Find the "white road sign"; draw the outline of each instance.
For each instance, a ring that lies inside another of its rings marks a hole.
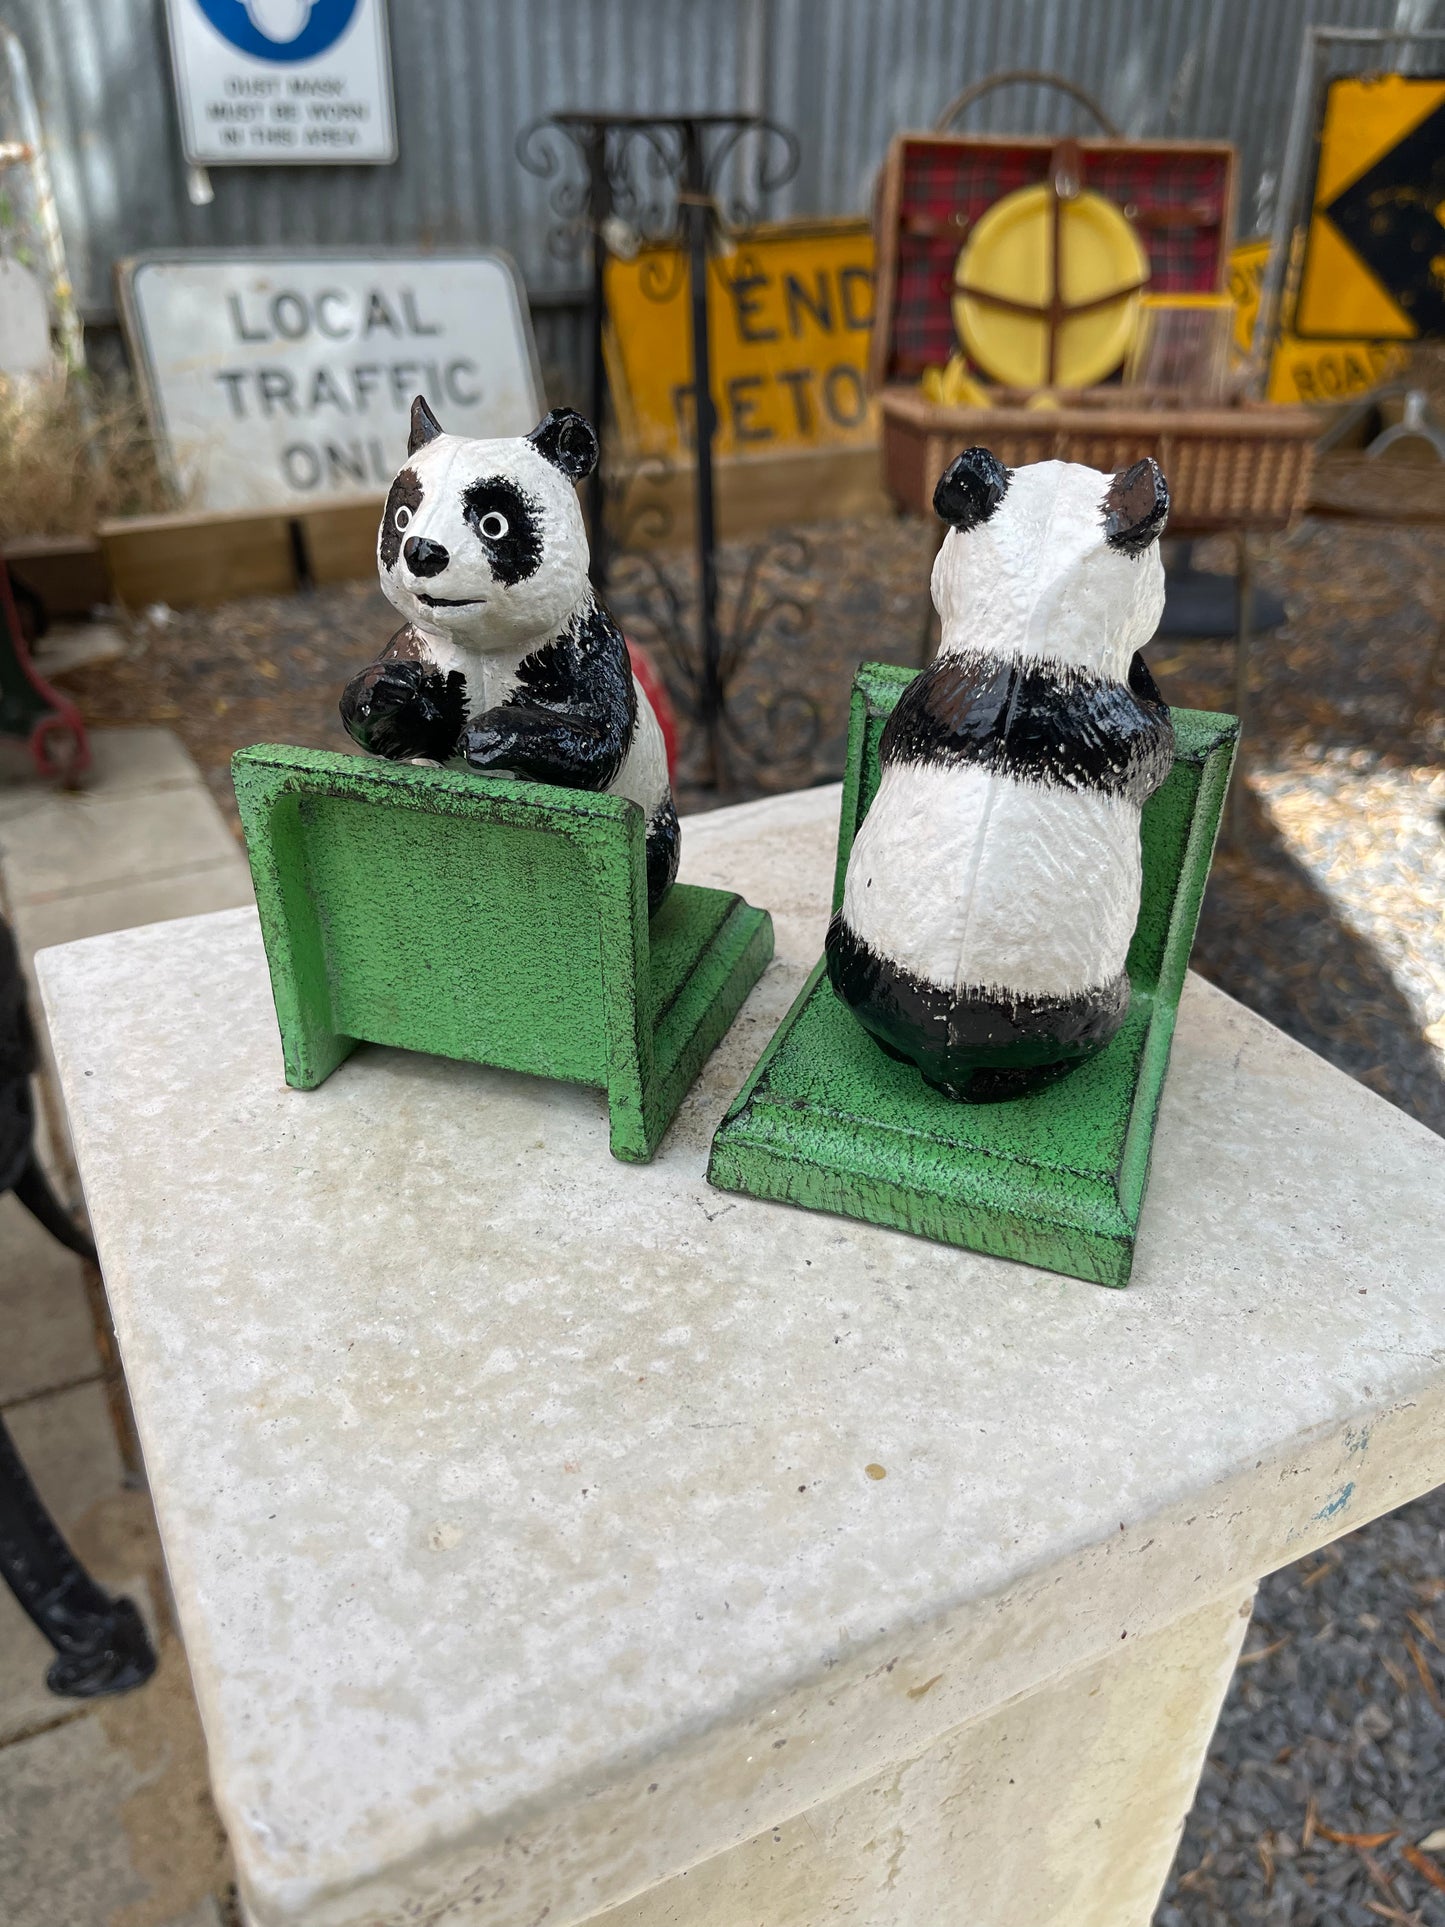
[[[385,0],[166,0],[185,157],[195,164],[303,164],[389,162],[397,158]]]
[[[411,401],[422,392],[446,431],[476,437],[525,434],[545,412],[529,317],[514,266],[503,253],[250,255],[200,251],[139,257],[121,265],[122,310],[155,430],[190,506],[214,509],[289,506],[328,496],[381,494],[405,458]]]

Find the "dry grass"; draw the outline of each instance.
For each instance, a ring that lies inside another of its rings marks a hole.
[[[10,382],[0,379],[0,541],[22,535],[90,535],[103,517],[161,511],[176,505],[157,463],[153,441],[138,403],[128,395],[104,392],[92,379],[56,377],[40,381]]]

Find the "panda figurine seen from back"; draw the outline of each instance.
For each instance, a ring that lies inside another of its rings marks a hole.
[[[358,745],[385,758],[443,763],[460,756],[473,769],[628,797],[645,813],[648,911],[656,911],[677,874],[680,840],[661,727],[631,671],[625,640],[588,582],[589,549],[575,485],[597,464],[598,438],[583,417],[569,409],[554,410],[526,437],[475,441],[445,434],[421,396],[412,406],[408,459],[391,484],[379,532],[378,561],[382,591],[406,621],[378,660],[349,682],[340,703],[343,723]]]
[[[938,658],[902,694],[881,736],[879,789],[851,849],[841,907],[827,932],[827,964],[835,991],[882,1046],[951,1097],[977,1103],[1028,1095],[1102,1050],[1125,1021],[1131,996],[1125,964],[1141,905],[1141,807],[1171,770],[1175,745],[1169,713],[1138,651],[1154,635],[1164,606],[1164,573],[1158,545],[1170,505],[1164,476],[1150,459],[1115,475],[1056,460],[1009,471],[985,448],[961,453],[939,481],[933,505],[948,527],[932,573],[932,594],[942,622]]]

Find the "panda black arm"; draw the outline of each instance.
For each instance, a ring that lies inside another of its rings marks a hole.
[[[1141,653],[1136,651],[1132,658],[1128,674],[1128,685],[1133,694],[1144,704],[1154,706],[1167,715],[1167,705]]]
[[[632,740],[637,716],[635,689],[623,637],[605,611],[595,607],[570,631],[527,657],[519,667],[516,692],[505,702],[474,718],[465,732],[464,755],[476,769],[508,768],[535,780],[592,791],[605,790],[618,775]]]
[[[391,760],[424,757],[441,763],[455,754],[466,718],[465,679],[455,670],[446,676],[421,654],[413,630],[403,629],[381,657],[349,682],[341,697],[340,712],[347,731],[363,749]]]

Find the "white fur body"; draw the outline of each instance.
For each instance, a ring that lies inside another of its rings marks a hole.
[[[1138,914],[1141,884],[1140,808],[1123,797],[1018,777],[971,764],[903,760],[888,766],[850,854],[842,906],[843,921],[874,953],[934,987],[1015,997],[1069,997],[1110,984],[1123,969]],[[941,619],[940,655],[978,652],[1010,662],[1124,682],[1134,653],[1153,635],[1163,610],[1164,579],[1157,543],[1137,559],[1114,551],[1106,542],[1102,508],[1111,477],[1080,465],[1051,461],[1013,471],[1002,504],[980,527],[947,533],[932,573],[932,591]]]
[[[956,990],[981,990],[1022,997],[1069,997],[1111,981],[1123,969],[1137,916],[1140,888],[1139,810],[1121,798],[1086,793],[1070,795],[982,769],[904,763],[887,768],[850,855],[842,906],[844,921],[873,952],[929,984]]]

